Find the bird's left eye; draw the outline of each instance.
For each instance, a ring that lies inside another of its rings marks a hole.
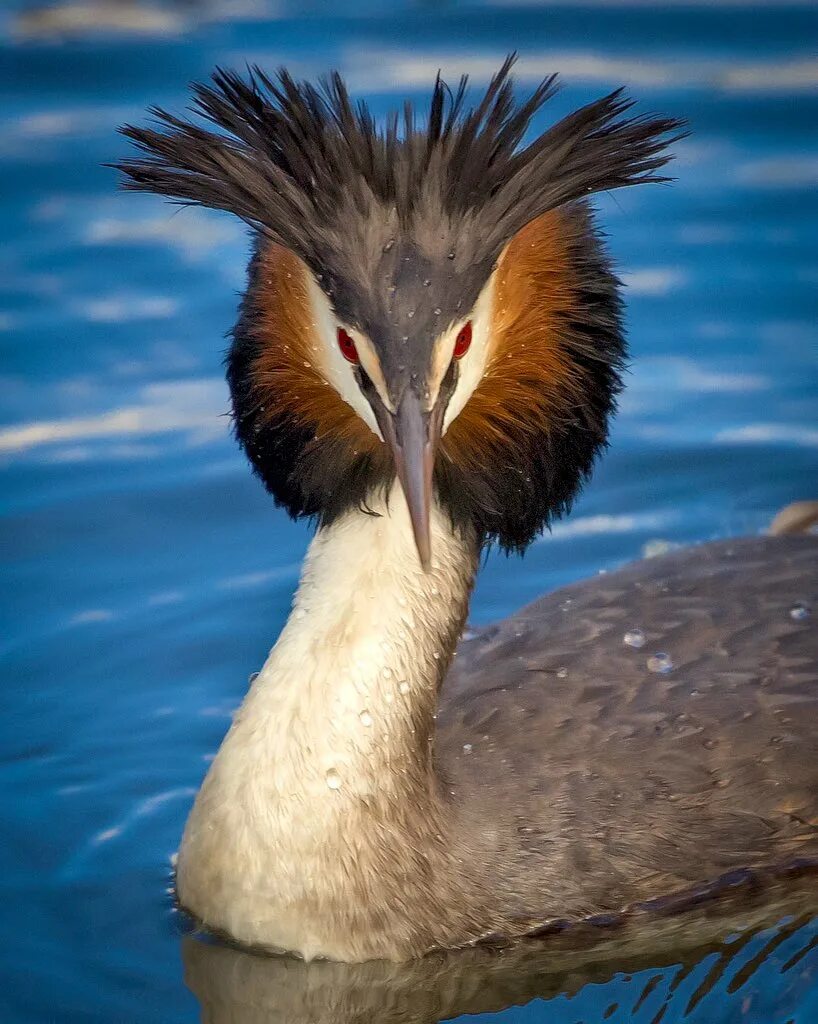
[[[337,339],[339,348],[342,354],[349,362],[357,364],[360,360],[354,340],[344,328],[339,327],[337,330]]]
[[[472,341],[472,325],[470,320],[460,330],[456,338],[453,355],[455,359],[459,359],[463,357],[469,349]]]

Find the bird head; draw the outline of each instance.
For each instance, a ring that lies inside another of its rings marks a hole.
[[[566,512],[605,442],[625,356],[618,288],[586,200],[592,192],[658,180],[680,125],[671,119],[626,116],[631,104],[619,91],[583,107],[522,146],[531,119],[556,89],[553,76],[517,104],[508,59],[474,107],[468,107],[466,79],[453,94],[438,77],[422,127],[409,104],[379,129],[365,104],[354,106],[337,74],[317,86],[253,69],[246,78],[219,70],[210,85],[193,87],[203,125],[154,109],[158,126],[123,128],[144,154],[121,164],[128,188],[165,194],[179,201],[231,211],[252,227],[256,244],[227,366],[236,432],[254,468],[274,497],[294,516],[313,516],[325,525],[352,507],[365,508],[398,477],[404,493],[421,562],[430,564],[430,507],[435,495],[456,526],[508,549],[522,550],[554,517]]]

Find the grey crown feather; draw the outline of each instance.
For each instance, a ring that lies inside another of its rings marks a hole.
[[[274,80],[257,67],[250,68],[246,79],[231,71],[216,70],[212,85],[194,85],[195,111],[217,131],[154,107],[156,128],[125,126],[122,130],[147,156],[116,164],[128,177],[125,188],[163,194],[184,203],[228,210],[303,258],[314,270],[321,270],[321,253],[328,234],[357,210],[363,220],[374,202],[395,212],[400,226],[433,209],[455,222],[471,221],[481,241],[483,255],[493,259],[508,240],[529,221],[551,209],[601,190],[669,179],[657,173],[668,161],[667,145],[682,137],[679,120],[646,116],[625,117],[633,103],[619,89],[561,119],[523,149],[519,147],[534,115],[556,91],[556,74],[545,79],[524,102],[514,101],[511,56],[506,60],[475,107],[466,108],[467,79],[464,75],[453,94],[438,75],[424,128],[417,127],[414,107],[406,102],[402,119],[394,112],[380,131],[365,102],[353,103],[339,73],[315,85],[296,81],[283,69]]]

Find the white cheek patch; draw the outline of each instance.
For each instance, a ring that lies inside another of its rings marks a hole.
[[[333,386],[339,395],[382,441],[382,436],[371,407],[361,391],[356,379],[354,365],[343,356],[338,346],[337,333],[339,325],[327,297],[312,276],[308,275],[308,294],[316,340],[314,351],[317,365],[329,384]],[[356,332],[350,331],[360,356],[364,349]],[[369,370],[366,364],[366,356],[362,356],[362,361],[365,370]]]
[[[470,318],[472,326],[472,340],[470,348],[458,362],[458,381],[448,405],[443,424],[444,434],[453,420],[458,416],[465,406],[485,373],[489,358],[494,302],[495,276],[493,274],[482,290],[472,311]],[[457,331],[453,331],[449,344],[449,359],[453,352]]]
[[[383,438],[370,404],[362,393],[356,379],[354,367],[341,353],[337,338],[338,322],[328,298],[310,274],[307,287],[315,335],[314,355],[316,364],[328,382],[382,442]],[[469,350],[458,362],[458,381],[448,405],[443,424],[443,434],[465,406],[485,373],[489,357],[494,300],[495,276],[491,276],[481,292],[468,319],[472,325],[472,341]],[[355,342],[362,365],[387,406],[392,405],[385,394],[379,365],[369,342],[353,329],[346,328]],[[439,339],[437,345],[440,361],[438,378],[442,378],[452,359],[456,338],[463,321]]]

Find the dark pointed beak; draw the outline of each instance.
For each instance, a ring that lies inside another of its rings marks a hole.
[[[441,434],[443,411],[441,402],[429,411],[423,409],[421,401],[411,388],[407,387],[394,414],[381,407],[376,413],[384,438],[392,449],[398,477],[406,499],[417,549],[424,570],[429,571],[431,564],[431,542],[430,519],[435,451]]]

